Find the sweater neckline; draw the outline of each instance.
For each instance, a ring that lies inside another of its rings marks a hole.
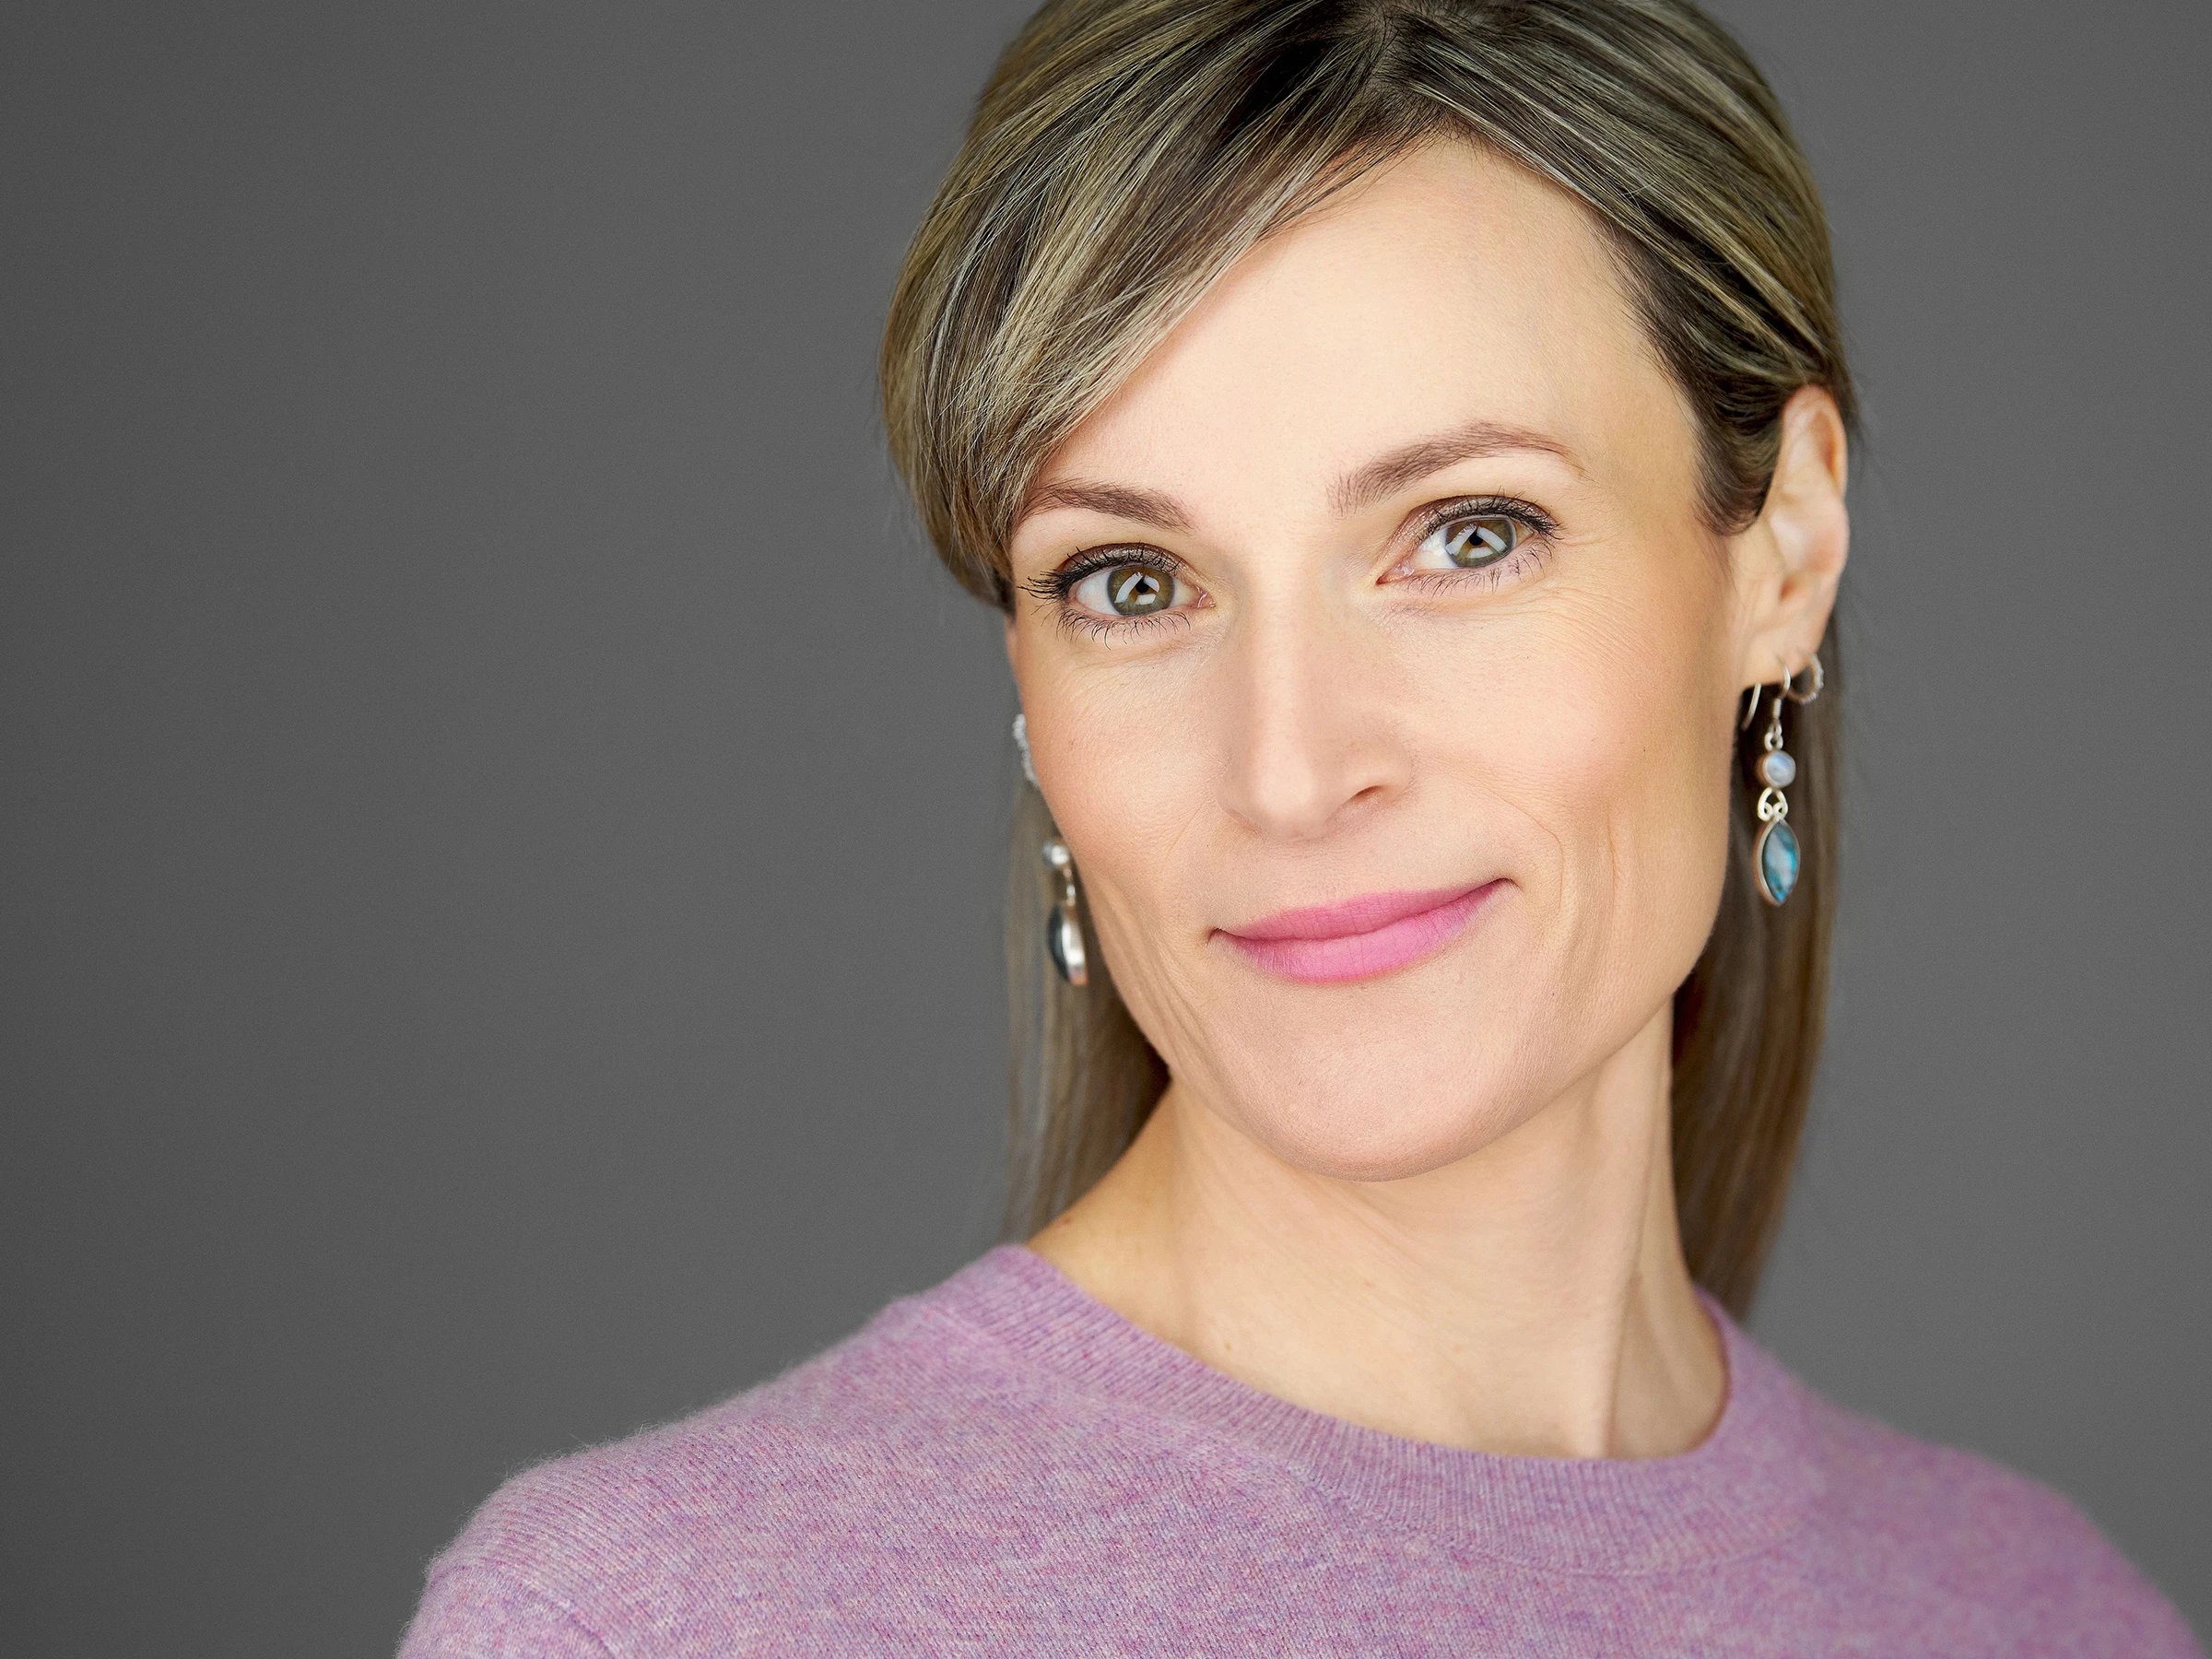
[[[1697,1560],[1747,1554],[1769,1546],[1795,1525],[1824,1487],[1803,1389],[1710,1299],[1701,1297],[1723,1339],[1729,1382],[1721,1418],[1702,1442],[1680,1455],[1649,1460],[1547,1458],[1483,1453],[1407,1439],[1300,1406],[1223,1373],[1128,1321],[1023,1244],[1000,1244],[919,1300],[982,1332],[1063,1385],[1108,1403],[1197,1430],[1296,1470],[1317,1492],[1389,1528],[1472,1554],[1553,1570],[1609,1573],[1661,1571]]]

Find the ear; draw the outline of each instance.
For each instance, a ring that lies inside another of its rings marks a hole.
[[[1767,499],[1757,520],[1730,542],[1743,618],[1737,688],[1773,682],[1810,661],[1825,632],[1848,554],[1849,524],[1845,501],[1848,441],[1833,397],[1823,388],[1807,386],[1794,393],[1782,412],[1779,456]]]

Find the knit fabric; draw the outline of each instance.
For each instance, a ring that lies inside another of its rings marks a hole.
[[[1000,1246],[930,1291],[892,1304],[853,1338],[766,1384],[677,1424],[530,1470],[496,1493],[433,1567],[402,1659],[700,1659],[758,1654],[1774,1655],[2109,1655],[2157,1659],[2202,1654],[2178,1617],[2067,1503],[2045,1488],[1970,1455],[1919,1444],[1830,1405],[1799,1384],[1715,1309],[1731,1381],[1720,1424],[1695,1451],[1653,1462],[1503,1457],[1409,1441],[1312,1412],[1239,1383],[1129,1324],[1024,1247]]]

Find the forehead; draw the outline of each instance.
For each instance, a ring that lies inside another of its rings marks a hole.
[[[1545,433],[1568,447],[1589,471],[1684,461],[1690,451],[1688,411],[1645,339],[1614,257],[1593,217],[1568,194],[1470,144],[1437,142],[1394,159],[1266,241],[1229,271],[1115,394],[1051,458],[1037,479],[1111,477],[1230,507],[1242,496],[1320,495],[1338,468],[1431,433],[1479,419]]]

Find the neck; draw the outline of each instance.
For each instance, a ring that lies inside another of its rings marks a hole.
[[[1692,1288],[1676,1228],[1668,1139],[1669,1018],[1665,1008],[1625,1048],[1522,1125],[1472,1155],[1419,1176],[1371,1183],[1317,1175],[1285,1163],[1180,1087],[1171,1087],[1130,1149],[1099,1184],[1029,1243],[1089,1293],[1141,1327],[1239,1380],[1305,1407],[1408,1438],[1495,1453],[1544,1456],[1647,1458],[1675,1454],[1698,1444],[1716,1420],[1727,1387],[1719,1341]]]

